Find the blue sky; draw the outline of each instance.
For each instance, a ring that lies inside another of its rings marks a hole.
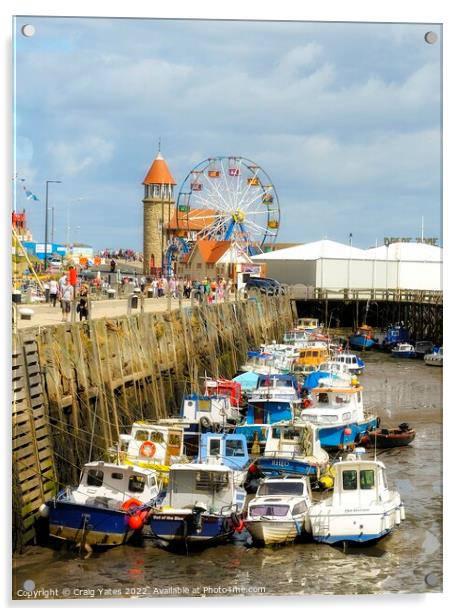
[[[142,180],[157,151],[158,137],[162,138],[162,151],[179,186],[193,166],[208,157],[237,154],[255,161],[271,176],[279,196],[282,220],[278,241],[309,242],[325,237],[347,243],[351,231],[354,245],[365,248],[388,236],[420,236],[421,216],[425,222],[425,235],[441,237],[441,131],[441,32],[439,26],[422,24],[312,23],[66,18],[33,17],[16,19],[16,87],[15,128],[17,172],[41,201],[26,201],[18,189],[17,209],[26,207],[33,236],[42,242],[44,234],[45,179],[59,179],[64,183],[50,186],[50,202],[55,212],[55,240],[66,241],[68,219],[71,241],[84,241],[97,248],[142,247]],[[19,33],[23,24],[33,23],[37,32],[28,39]],[[428,29],[438,33],[438,42],[430,46],[423,38]]]

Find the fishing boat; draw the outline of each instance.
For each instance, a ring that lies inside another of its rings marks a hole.
[[[294,329],[304,331],[311,333],[314,332],[320,332],[321,328],[318,319],[310,317],[304,317],[302,318],[298,318],[296,328]]]
[[[173,465],[170,469],[170,479],[165,499],[161,507],[153,508],[149,514],[149,525],[154,537],[161,541],[162,546],[188,549],[194,545],[203,547],[229,539],[236,530],[244,530],[240,515],[245,499],[245,490],[235,485],[233,470],[226,465],[199,463]]]
[[[393,429],[383,428],[379,428],[370,431],[360,439],[360,445],[367,447],[381,449],[396,447],[407,446],[415,439],[416,431],[409,426],[408,424],[403,422],[398,427]]]
[[[377,416],[364,412],[363,389],[357,381],[356,377],[350,377],[350,384],[338,383],[330,376],[320,380],[318,386],[311,389],[310,396],[299,416],[302,420],[318,426],[320,443],[322,448],[329,450],[345,449],[354,446],[366,432],[376,428],[380,420]]]
[[[426,365],[432,366],[443,367],[443,347],[441,347],[424,356],[424,361]]]
[[[327,452],[322,449],[319,439],[318,428],[303,421],[294,420],[275,423],[268,427],[265,447],[263,455],[257,459],[255,463],[264,474],[277,475],[283,473],[287,474],[310,475],[318,478],[326,470],[329,459]]]
[[[310,481],[305,477],[298,477],[289,476],[280,478],[267,478],[263,479],[254,498],[249,503],[248,512],[244,521],[246,529],[250,533],[254,544],[271,545],[293,542],[298,539],[309,538],[311,534],[311,528],[308,513],[309,508],[312,504]]]
[[[365,325],[360,326],[355,334],[349,337],[349,346],[356,349],[365,350],[369,350],[376,344],[376,340],[374,338],[374,331],[371,326]]]
[[[314,541],[331,544],[361,544],[374,542],[387,535],[405,519],[405,509],[399,493],[388,489],[385,466],[382,461],[362,459],[364,448],[357,448],[356,453],[347,455],[346,459],[335,464],[335,473],[333,495],[318,503],[314,504],[309,508],[309,516]]]
[[[235,480],[239,486],[242,483],[245,477],[244,469],[249,465],[250,459],[246,437],[242,434],[228,433],[206,433],[201,435],[199,453],[197,458],[197,462],[213,464],[223,464],[235,471]]]
[[[283,343],[286,344],[291,345],[297,348],[303,347],[311,338],[311,332],[303,329],[293,329],[284,333],[283,338]]]
[[[422,359],[426,356],[424,355],[431,353],[433,350],[434,346],[433,342],[429,341],[416,341],[415,345],[415,349],[416,357]]]
[[[40,509],[41,516],[48,517],[50,536],[68,541],[81,546],[89,551],[93,546],[106,547],[120,545],[129,540],[134,533],[143,527],[149,508],[163,497],[156,471],[132,465],[115,464],[99,461],[84,465],[79,485],[75,488],[67,488],[59,492],[55,498],[46,502]]]
[[[320,364],[329,360],[330,354],[328,344],[322,341],[309,341],[304,347],[299,349],[299,356],[294,363],[294,367],[304,366],[317,368]]]
[[[385,331],[385,335],[383,337],[381,345],[384,350],[390,350],[397,345],[401,343],[408,343],[410,339],[409,332],[405,327],[403,323],[396,323],[396,324],[388,326]]]
[[[352,374],[362,374],[365,368],[365,362],[359,357],[353,353],[342,352],[335,355],[334,360],[337,362],[344,364],[345,368]]]
[[[415,358],[416,354],[414,346],[408,343],[398,343],[391,351],[391,355],[396,358],[403,359],[408,359]]]
[[[266,430],[269,425],[276,422],[292,419],[299,408],[301,403],[298,381],[294,375],[288,374],[280,374],[276,375],[260,375],[255,389],[248,393],[247,415],[244,422],[236,427],[235,432],[246,435],[248,442],[253,443],[259,442],[264,443]]]

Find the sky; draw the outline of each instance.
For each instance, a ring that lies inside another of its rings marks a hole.
[[[50,184],[49,206],[54,208],[55,241],[85,242],[96,248],[142,248],[142,181],[160,146],[179,187],[194,165],[209,157],[239,155],[257,162],[272,179],[279,198],[280,216],[279,242],[308,242],[326,238],[348,244],[350,232],[353,245],[364,248],[383,243],[383,237],[420,237],[423,216],[425,237],[437,237],[442,246],[441,161],[441,29],[439,25],[409,24],[282,22],[33,17],[15,20],[15,171],[40,201],[26,200],[21,183],[17,182],[16,209],[26,208],[29,225],[36,241],[44,238],[45,180],[62,180],[62,184]],[[30,22],[36,27],[34,37],[22,36],[21,27]],[[430,30],[437,33],[438,41],[429,45],[423,36]]]

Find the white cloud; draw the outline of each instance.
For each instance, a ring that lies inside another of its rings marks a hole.
[[[48,143],[47,149],[54,166],[55,172],[60,174],[69,175],[75,175],[80,173],[84,170],[90,168],[94,171],[100,165],[107,162],[112,158],[114,150],[114,144],[107,141],[99,137],[90,136],[76,141],[66,141],[62,140]]]

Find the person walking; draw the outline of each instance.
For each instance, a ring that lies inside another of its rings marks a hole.
[[[55,279],[51,279],[49,283],[49,287],[50,301],[53,307],[56,307],[56,303],[58,295],[59,290],[58,283]]]
[[[73,286],[68,283],[66,277],[66,283],[61,289],[61,299],[62,317],[62,321],[69,321],[69,316],[71,309],[71,305],[74,295],[74,291]]]

